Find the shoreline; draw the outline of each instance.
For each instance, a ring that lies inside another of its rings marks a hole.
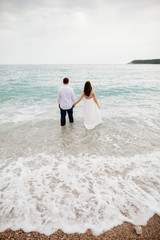
[[[142,228],[142,235],[138,235],[136,232],[133,224],[126,222],[111,229],[97,236],[94,236],[91,231],[92,230],[88,230],[84,233],[79,233],[67,234],[60,230],[48,236],[41,234],[37,232],[31,232],[27,233],[22,230],[13,231],[10,229],[5,230],[4,232],[0,232],[0,240],[12,239],[16,240],[23,240],[21,239],[30,240],[35,240],[33,239],[40,240],[104,240],[136,240],[136,239],[143,240],[160,240],[160,217],[156,214],[151,218],[149,219],[146,226],[141,226]]]

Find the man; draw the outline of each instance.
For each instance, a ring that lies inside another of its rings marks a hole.
[[[73,105],[75,101],[75,98],[73,89],[70,87],[69,86],[69,80],[68,78],[64,78],[63,81],[63,86],[59,88],[58,93],[58,102],[60,110],[61,116],[61,126],[64,126],[66,123],[66,111],[68,114],[69,120],[72,124],[74,122],[73,115]]]

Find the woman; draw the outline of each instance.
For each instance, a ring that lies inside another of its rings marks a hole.
[[[74,106],[81,101],[84,96],[84,124],[87,129],[93,129],[94,127],[102,122],[101,114],[100,109],[100,107],[96,98],[95,92],[92,88],[91,83],[88,81],[87,81],[84,86],[84,90],[81,95],[80,97],[74,105]]]

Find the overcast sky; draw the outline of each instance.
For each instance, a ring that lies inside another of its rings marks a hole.
[[[160,58],[160,0],[0,0],[0,64],[79,64],[123,64],[135,59]]]

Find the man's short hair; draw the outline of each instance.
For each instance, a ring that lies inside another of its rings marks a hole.
[[[69,80],[69,78],[64,78],[63,81],[64,84],[68,84]]]

